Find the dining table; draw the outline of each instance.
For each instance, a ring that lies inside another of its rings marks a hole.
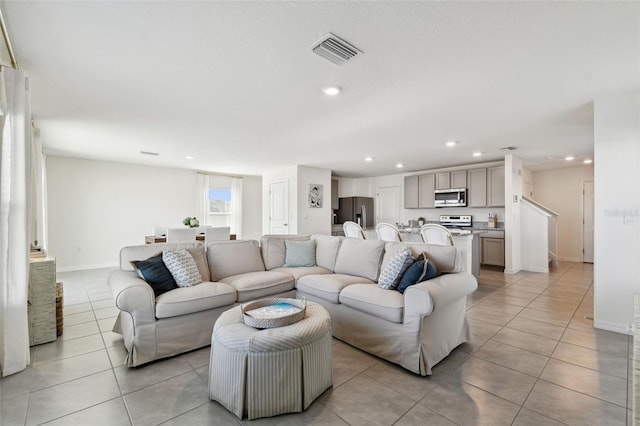
[[[145,236],[145,244],[164,243],[167,241],[166,235],[161,235],[157,236]],[[199,241],[204,241],[205,239],[205,235],[203,234],[197,234],[196,236],[196,240]],[[230,234],[230,240],[236,240],[236,234]]]

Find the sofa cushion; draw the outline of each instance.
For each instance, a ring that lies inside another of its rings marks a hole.
[[[339,296],[341,291],[346,287],[357,283],[374,284],[373,281],[357,276],[341,274],[325,274],[321,275],[308,275],[300,278],[297,283],[297,291],[315,296],[333,303],[339,303]]]
[[[289,274],[283,272],[269,271],[262,271],[258,272],[250,272],[227,277],[221,281],[235,288],[237,295],[237,301],[242,302],[273,295],[294,289],[294,278]]]
[[[314,240],[302,241],[285,240],[286,253],[285,258],[284,267],[310,267],[316,265],[316,244]]]
[[[153,290],[155,298],[162,294],[179,287],[178,286],[171,273],[167,268],[162,259],[162,253],[159,253],[145,260],[132,260],[131,264],[135,269],[139,277],[143,279]]]
[[[427,258],[433,262],[439,274],[454,272],[460,272],[462,267],[459,251],[455,246],[447,246],[432,244],[418,243],[388,242],[385,246],[385,251],[382,263],[383,268],[398,251],[406,247],[410,250],[413,257],[416,258],[424,252]]]
[[[187,287],[195,285],[202,282],[202,278],[199,271],[196,263],[191,254],[185,249],[180,249],[178,250],[164,250],[162,254],[162,259],[179,287]]]
[[[409,249],[405,248],[397,252],[395,256],[391,259],[381,271],[378,281],[379,287],[385,289],[396,289],[400,280],[405,272],[414,261]]]
[[[310,237],[316,242],[316,264],[331,271],[334,271],[338,251],[342,242],[345,238],[340,236],[332,236],[319,234],[315,234]]]
[[[402,294],[408,287],[427,280],[434,278],[438,275],[437,269],[432,262],[427,259],[420,258],[409,267],[402,277],[396,289]]]
[[[330,274],[333,272],[323,267],[317,266],[312,266],[310,267],[286,267],[276,268],[271,271],[273,271],[286,273],[290,275],[294,278],[296,287],[299,279],[304,276],[311,275],[317,275]]]
[[[210,276],[207,261],[206,255],[205,248],[203,244],[198,244],[193,247],[187,247],[186,249],[192,256],[196,263],[199,272],[203,281],[210,281]]]
[[[224,278],[231,276],[252,272],[265,271],[258,242],[254,240],[238,240],[236,241],[217,241],[210,243],[207,247],[207,257],[211,281],[220,281]]]
[[[223,283],[209,282],[204,282],[195,286],[178,288],[163,294],[156,299],[155,312],[156,317],[160,319],[178,316],[220,307],[225,306],[233,306],[236,299],[236,293],[233,287]]]
[[[346,238],[342,243],[339,249],[334,271],[339,274],[353,275],[363,277],[373,281],[377,279],[385,243],[378,240],[364,240],[360,239]]]
[[[383,289],[376,285],[360,284],[354,284],[343,289],[339,296],[340,303],[371,315],[381,319],[396,323],[402,323],[404,306],[404,296],[395,290],[389,290]]]
[[[286,252],[285,241],[306,241],[311,238],[307,235],[264,235],[260,240],[261,253],[264,264],[266,270],[269,270],[283,266],[285,262]]]

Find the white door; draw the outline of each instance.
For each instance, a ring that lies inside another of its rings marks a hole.
[[[269,191],[270,197],[270,234],[288,234],[289,203],[288,188],[288,180],[284,180],[270,183]]]
[[[388,223],[395,224],[400,221],[400,209],[402,201],[401,196],[401,188],[397,185],[392,187],[381,187],[377,188],[377,199],[378,203],[377,210],[377,223]]]
[[[594,231],[593,227],[594,213],[594,181],[585,181],[583,184],[583,262],[593,263],[594,259]]]

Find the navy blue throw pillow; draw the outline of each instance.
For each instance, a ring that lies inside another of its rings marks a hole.
[[[431,279],[437,276],[437,269],[433,263],[420,257],[419,257],[417,261],[412,264],[405,272],[397,288],[400,293],[404,293],[407,288],[420,282]]]
[[[170,272],[166,267],[162,259],[162,253],[158,254],[145,260],[130,262],[141,277],[143,279],[152,287],[155,297],[178,287],[173,277]]]

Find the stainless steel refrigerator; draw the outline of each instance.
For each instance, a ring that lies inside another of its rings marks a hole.
[[[337,214],[338,223],[341,224],[347,221],[352,221],[357,223],[365,229],[374,227],[374,199],[367,197],[344,197],[339,199],[339,208]]]

